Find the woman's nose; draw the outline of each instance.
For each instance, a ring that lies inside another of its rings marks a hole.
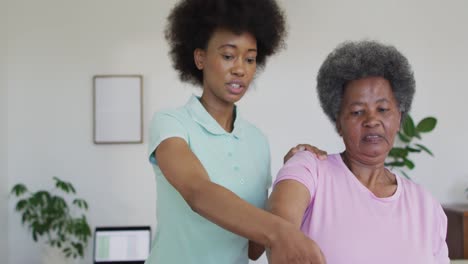
[[[245,72],[245,66],[243,60],[239,60],[241,59],[235,61],[233,67],[231,69],[231,73],[236,76],[240,76],[238,77],[244,76]]]
[[[374,127],[379,125],[380,123],[378,117],[375,112],[374,114],[371,112],[367,114],[366,117],[364,125],[370,127]]]

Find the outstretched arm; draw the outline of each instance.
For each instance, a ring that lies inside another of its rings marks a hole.
[[[303,260],[297,263],[316,263],[311,253],[313,248],[311,241],[289,222],[277,216],[256,207],[245,201],[229,190],[210,181],[207,173],[200,162],[183,139],[179,138],[167,138],[157,146],[155,157],[161,170],[168,181],[182,196],[192,210],[216,224],[230,231],[271,249],[274,254],[271,264],[296,263],[292,260]]]

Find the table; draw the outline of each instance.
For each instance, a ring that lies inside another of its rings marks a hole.
[[[451,204],[449,205],[444,205],[443,207],[448,219],[447,239],[446,239],[449,250],[449,257],[452,259],[468,259],[468,204]]]

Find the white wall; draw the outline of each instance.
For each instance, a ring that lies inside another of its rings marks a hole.
[[[109,1],[82,1],[76,2],[52,0],[35,1],[18,0],[10,2],[8,30],[8,168],[9,186],[22,181],[32,188],[46,188],[54,175],[73,182],[80,196],[88,200],[91,206],[88,218],[93,226],[110,225],[155,224],[155,185],[151,169],[146,159],[146,144],[126,145],[93,145],[92,140],[92,76],[98,74],[144,74],[144,110],[145,132],[152,113],[158,109],[181,105],[195,89],[178,81],[167,55],[168,49],[163,37],[165,19],[175,1]],[[439,120],[439,125],[435,132],[426,136],[424,143],[434,151],[436,158],[422,155],[415,159],[417,167],[411,174],[443,203],[465,201],[462,189],[468,185],[468,170],[462,165],[468,161],[463,151],[468,148],[468,139],[464,136],[468,123],[462,108],[468,95],[465,78],[468,71],[468,36],[466,32],[468,2],[464,0],[388,1],[356,0],[352,4],[345,1],[282,0],[289,22],[290,31],[287,50],[270,60],[265,72],[259,76],[252,90],[241,103],[241,113],[264,130],[271,142],[273,172],[278,171],[284,153],[293,145],[300,142],[309,142],[332,152],[340,151],[343,145],[320,109],[315,93],[315,78],[317,70],[327,54],[340,42],[347,39],[372,38],[392,43],[405,53],[414,67],[418,85],[416,98],[413,107],[413,116],[418,119],[427,115],[435,115]],[[19,215],[8,214],[10,264],[34,263],[40,253],[40,246],[34,244],[20,222]],[[93,252],[89,251],[84,263],[89,263]],[[257,263],[267,263],[263,258]]]
[[[7,65],[6,61],[7,53],[7,46],[6,35],[7,29],[6,2],[0,0],[0,239],[0,259],[8,263],[8,204],[7,200],[8,196],[8,184],[7,167],[8,163],[7,160],[8,156],[7,145],[8,141],[7,130],[7,118],[8,120],[7,111]]]

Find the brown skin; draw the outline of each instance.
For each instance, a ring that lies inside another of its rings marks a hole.
[[[235,34],[230,31],[220,29],[215,32],[209,42],[206,50],[198,49],[194,50],[194,58],[197,68],[203,71],[203,92],[201,97],[201,101],[203,105],[207,110],[220,124],[226,131],[231,132],[233,128],[233,114],[234,104],[241,99],[247,90],[256,73],[256,63],[257,47],[255,37],[249,33],[244,33],[240,35]],[[238,85],[238,89],[232,87]]]
[[[320,160],[324,160],[327,159],[327,152],[320,149],[314,146],[307,144],[298,144],[297,146],[290,149],[288,153],[284,156],[283,162],[286,163],[286,161],[290,159],[293,155],[299,151],[303,151],[305,150],[314,153]]]
[[[339,115],[336,123],[337,129],[345,144],[347,150],[341,154],[343,159],[350,170],[359,180],[366,187],[379,197],[390,197],[396,190],[396,179],[394,175],[384,168],[384,161],[392,147],[395,137],[400,125],[401,115],[389,82],[381,77],[369,77],[349,82],[346,86]],[[299,230],[306,208],[310,203],[310,192],[305,186],[295,180],[285,180],[278,183],[274,188],[269,200],[269,210],[273,213],[292,223]],[[316,254],[321,253],[319,247],[315,244],[314,250]]]
[[[249,257],[256,260],[263,252],[265,247],[271,249],[272,255],[272,264],[300,263],[323,263],[315,261],[316,257],[313,251],[314,242],[308,238],[290,223],[277,216],[253,206],[222,186],[211,182],[207,173],[202,164],[190,149],[185,141],[179,138],[168,138],[161,143],[156,150],[155,156],[162,172],[167,180],[182,196],[192,210],[221,227],[255,242],[249,243]],[[245,93],[256,72],[256,39],[249,33],[236,34],[228,30],[218,29],[213,34],[209,41],[206,49],[195,49],[194,54],[194,60],[197,67],[203,71],[204,80],[201,102],[213,118],[228,132],[233,130],[233,113],[234,105]],[[302,262],[293,262],[300,259]]]
[[[389,82],[385,79],[381,77],[369,77],[349,82],[345,89],[341,108],[337,123],[337,130],[342,137],[347,150],[342,155],[344,161],[348,167],[359,180],[364,185],[378,197],[387,197],[392,195],[396,190],[396,179],[394,175],[384,168],[384,163],[387,156],[393,145],[395,136],[400,127],[401,113]]]
[[[272,213],[279,216],[292,224],[296,230],[300,230],[301,225],[304,214],[305,211],[310,202],[310,192],[304,185],[294,180],[284,180],[276,184],[271,195],[270,195],[268,203],[268,210]],[[326,263],[326,260],[318,245],[311,239],[310,246],[310,252],[314,258],[311,262],[304,262],[302,258],[293,259],[290,263],[315,263],[319,264]],[[273,257],[273,252],[268,255],[270,261]]]

